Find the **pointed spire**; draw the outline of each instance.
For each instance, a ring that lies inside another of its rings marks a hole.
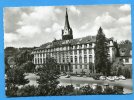
[[[65,24],[64,28],[70,28],[68,17],[67,9],[66,7],[66,11],[65,20]]]
[[[98,31],[98,34],[100,34],[104,35],[103,30],[101,27],[101,25]]]
[[[102,30],[101,26],[100,25],[99,31],[101,34]]]
[[[66,9],[66,15],[68,18],[67,7]]]

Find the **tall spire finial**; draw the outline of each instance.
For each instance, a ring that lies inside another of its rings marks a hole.
[[[70,27],[68,17],[67,9],[66,7],[66,11],[65,20],[65,27],[71,28]]]

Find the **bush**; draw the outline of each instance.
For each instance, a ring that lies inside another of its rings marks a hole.
[[[97,85],[95,89],[94,89],[92,94],[102,94],[103,92],[102,91],[102,87]]]
[[[115,94],[113,89],[109,87],[106,87],[103,92],[103,94]]]
[[[7,88],[6,91],[6,96],[11,97],[16,97],[17,95],[18,87],[17,87],[14,85],[9,84],[5,87]]]
[[[35,71],[35,66],[31,61],[27,61],[27,62],[22,64],[23,69],[24,67],[25,72],[30,73]]]
[[[37,96],[38,95],[38,91],[37,87],[28,85],[29,86],[24,86],[20,89],[17,91],[17,96]]]
[[[79,91],[80,91],[80,93],[84,95],[93,94],[93,89],[89,86],[91,85],[88,85],[81,87]]]
[[[123,87],[121,86],[114,86],[113,90],[115,94],[123,94],[124,90],[123,92]]]

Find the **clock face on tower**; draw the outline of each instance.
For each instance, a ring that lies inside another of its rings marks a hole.
[[[68,29],[65,29],[64,31],[64,35],[68,35]]]

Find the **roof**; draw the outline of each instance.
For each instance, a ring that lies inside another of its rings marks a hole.
[[[38,48],[34,49],[37,50],[47,48],[62,47],[60,46],[69,45],[74,45],[81,44],[94,43],[96,40],[96,36],[87,36],[85,37],[79,38],[67,40],[54,40],[53,42],[49,42],[42,45]]]
[[[35,50],[39,50],[43,49],[47,48],[45,49],[49,48],[60,47],[66,45],[76,45],[81,44],[94,43],[96,42],[96,36],[88,36],[80,38],[79,38],[67,40],[55,40],[51,42],[46,43],[42,45],[38,48],[34,49]],[[113,41],[113,38],[107,38],[107,41]]]

